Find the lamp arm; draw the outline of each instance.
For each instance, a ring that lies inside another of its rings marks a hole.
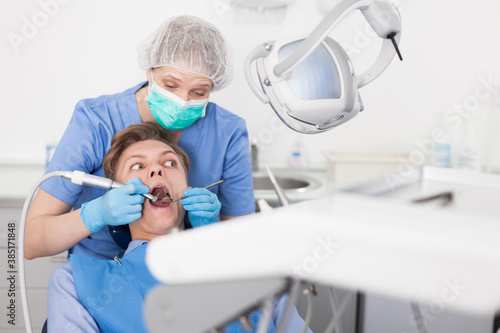
[[[274,73],[278,78],[290,71],[304,60],[324,39],[333,28],[347,15],[355,9],[366,7],[373,3],[373,0],[342,0],[339,4],[334,7],[316,27],[311,33],[298,47],[291,55],[281,62],[276,65],[273,70]]]

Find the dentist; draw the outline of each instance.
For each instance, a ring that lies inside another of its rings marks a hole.
[[[190,186],[198,188],[189,190],[183,194],[201,203],[210,203],[215,200],[203,187],[224,178],[224,182],[213,190],[221,202],[220,218],[224,220],[253,213],[255,208],[246,124],[242,118],[209,101],[210,94],[227,86],[232,78],[232,70],[226,42],[216,27],[200,18],[189,16],[179,16],[167,20],[148,38],[138,46],[138,64],[146,72],[147,80],[121,93],[82,100],[77,104],[70,122],[46,171],[64,170],[71,171],[78,170],[104,177],[102,161],[111,144],[111,140],[116,133],[134,123],[155,122],[161,125],[174,143],[183,148],[191,159],[191,169],[188,176]],[[107,227],[97,228],[86,223],[92,212],[81,208],[83,204],[103,195],[103,190],[75,185],[64,180],[53,178],[43,184],[36,196],[28,213],[25,242],[25,257],[29,259],[57,254],[64,251],[104,259],[113,259],[122,249],[112,240]],[[122,194],[135,200],[113,200],[118,204],[99,210],[107,214],[101,218],[109,225],[128,224],[141,216],[144,188],[142,183],[132,182],[122,188]],[[210,223],[214,215],[218,215],[218,211],[203,211],[186,208],[191,223],[202,224]]]

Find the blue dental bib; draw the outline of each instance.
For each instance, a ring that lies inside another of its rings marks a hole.
[[[144,242],[129,252],[121,260],[105,260],[79,255],[71,255],[72,271],[77,295],[84,306],[97,323],[101,332],[114,332],[118,333],[129,332],[148,332],[143,317],[143,310],[144,298],[151,288],[160,283],[150,274],[145,262],[145,253],[148,242]],[[231,333],[249,333],[236,321],[225,326],[226,332]],[[261,311],[255,311],[249,317],[252,327],[257,328],[261,315]],[[275,333],[272,321],[269,326],[268,333]]]

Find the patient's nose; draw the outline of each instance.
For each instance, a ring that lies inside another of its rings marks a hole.
[[[158,176],[162,176],[162,171],[161,169],[159,170],[152,170],[150,174],[150,176],[151,178],[155,176],[155,174],[160,175]]]

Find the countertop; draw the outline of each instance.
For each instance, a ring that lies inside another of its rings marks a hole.
[[[284,190],[285,194],[291,202],[295,202],[304,201],[326,196],[336,191],[352,187],[360,184],[357,182],[349,181],[343,182],[331,180],[325,169],[306,169],[284,168],[272,168],[271,170],[275,177],[280,176],[287,176],[292,175],[303,176],[314,179],[319,183],[317,187],[304,191]],[[271,206],[275,206],[278,202],[278,197],[274,190],[255,190],[254,192],[256,201],[263,199],[267,201]],[[266,169],[260,169],[253,174],[267,175]]]

